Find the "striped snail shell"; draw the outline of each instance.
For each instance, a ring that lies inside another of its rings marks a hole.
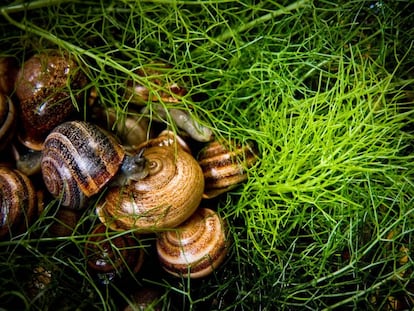
[[[86,84],[86,78],[80,70],[74,59],[65,54],[55,50],[49,51],[34,55],[25,62],[18,72],[16,80],[16,94],[20,102],[20,111],[22,123],[22,131],[18,134],[21,142],[29,148],[36,150],[41,150],[43,141],[48,133],[56,126],[71,117],[76,111],[76,103],[72,103],[72,98],[80,99],[82,95],[82,90]]]
[[[100,128],[92,124],[81,121],[68,121],[56,127],[46,138],[42,152],[41,169],[44,182],[49,192],[55,197],[60,199],[63,206],[79,209],[84,206],[87,198],[97,193],[117,172],[125,156],[125,152],[116,140],[114,136]]]
[[[16,115],[14,105],[10,98],[0,93],[0,151],[5,149],[12,139],[13,138],[16,126]]]
[[[111,188],[107,193],[103,201],[97,207],[97,213],[101,221],[114,230],[124,230],[135,229],[142,233],[157,230],[176,227],[190,216],[196,209],[201,201],[204,187],[204,180],[201,169],[197,162],[192,155],[177,146],[170,145],[153,146],[143,149],[143,156],[147,164],[148,174],[145,178],[132,183],[128,186]]]
[[[232,189],[247,179],[247,169],[253,166],[257,159],[253,143],[249,142],[244,145],[233,143],[220,142],[216,140],[209,143],[200,151],[197,157],[205,178],[205,189],[203,198],[213,198]]]
[[[157,251],[161,265],[168,273],[177,276],[196,278],[204,277],[213,272],[224,260],[228,250],[227,226],[222,218],[213,210],[206,208],[199,208],[190,218],[174,230],[160,233],[157,239],[156,244]]]
[[[1,238],[13,233],[20,233],[27,228],[36,213],[37,205],[37,199],[36,192],[32,183],[27,176],[15,169],[4,167],[0,167],[0,238]]]
[[[144,257],[144,252],[143,248],[137,240],[136,237],[129,234],[117,235],[112,235],[103,224],[97,224],[89,236],[84,248],[84,252],[87,262],[88,268],[102,278],[104,282],[110,281],[119,276],[124,272],[129,270],[136,274],[140,269],[143,263]]]

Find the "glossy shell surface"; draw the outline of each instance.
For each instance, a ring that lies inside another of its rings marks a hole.
[[[141,232],[150,232],[168,228],[174,228],[187,219],[197,208],[201,200],[204,187],[204,180],[201,169],[197,162],[192,156],[177,146],[155,146],[145,149],[143,156],[147,162],[149,172],[147,177],[123,187],[116,187],[109,190],[103,201],[97,208],[97,212],[101,221],[114,230],[122,230],[135,229]]]
[[[205,189],[203,197],[206,198],[213,198],[232,189],[247,179],[247,170],[256,162],[257,158],[254,149],[253,143],[248,143],[244,145],[233,143],[229,144],[225,142],[214,141],[209,143],[202,149],[197,157],[205,178]]]
[[[46,136],[54,127],[68,119],[76,110],[75,108],[77,103],[71,100],[81,98],[76,93],[86,85],[86,79],[73,59],[68,56],[53,50],[51,51],[34,55],[25,62],[18,73],[16,81],[16,94],[20,102],[20,111],[23,129],[18,135],[22,142],[28,147],[35,150],[41,150],[43,141]]]
[[[228,242],[227,238],[226,225],[216,212],[207,208],[199,208],[188,220],[174,230],[160,233],[157,239],[156,246],[161,265],[171,275],[195,278],[203,277],[213,272],[224,260],[228,250]]]
[[[86,197],[89,197],[97,193],[117,172],[122,162],[125,155],[124,151],[113,136],[109,133],[94,125],[83,121],[70,121],[62,124],[55,128],[46,138],[42,152],[41,168],[43,179],[48,190],[54,197],[61,199],[62,205],[74,208],[82,208]]]
[[[20,233],[27,228],[36,213],[37,205],[37,199],[36,192],[32,183],[28,177],[17,170],[0,166],[0,238],[8,235],[9,234]]]

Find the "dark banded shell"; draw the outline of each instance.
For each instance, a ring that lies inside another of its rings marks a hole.
[[[8,235],[9,234],[20,233],[28,227],[33,218],[36,213],[37,203],[37,199],[36,192],[32,183],[28,177],[17,170],[5,167],[0,167],[0,238]]]
[[[247,170],[256,162],[257,158],[255,153],[254,144],[250,142],[243,145],[240,144],[214,141],[207,144],[200,152],[198,156],[198,161],[203,171],[205,182],[204,198],[213,198],[232,189],[247,179]]]
[[[16,115],[14,106],[10,98],[0,93],[0,150],[4,150],[12,139],[14,135],[16,124],[15,119],[16,121]]]
[[[136,237],[129,234],[119,235],[115,235],[102,224],[100,224],[95,227],[89,236],[84,251],[88,267],[93,273],[97,273],[104,282],[112,280],[128,270],[133,273],[137,273],[140,269],[143,263],[144,257],[144,253],[143,248],[138,241]]]
[[[157,251],[161,265],[168,273],[177,276],[196,278],[204,277],[213,272],[224,260],[228,250],[227,227],[223,219],[213,210],[206,208],[198,208],[194,214],[186,221],[174,230],[161,233],[158,237],[156,243]]]
[[[60,199],[63,206],[74,208],[83,208],[86,198],[96,194],[115,175],[123,161],[125,154],[122,148],[111,134],[92,124],[81,121],[70,121],[62,124],[55,128],[46,138],[42,152],[41,168],[43,179],[48,190],[55,197]]]

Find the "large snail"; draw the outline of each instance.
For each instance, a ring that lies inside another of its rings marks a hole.
[[[147,163],[148,175],[143,179],[132,182],[128,186],[111,188],[97,208],[97,212],[101,221],[114,230],[127,230],[132,229],[147,233],[163,229],[174,228],[191,216],[201,202],[204,185],[204,180],[200,166],[191,154],[178,145],[171,145],[168,138],[161,137],[148,142],[142,155]]]
[[[18,235],[29,226],[36,212],[37,206],[37,198],[35,189],[33,184],[27,176],[15,169],[4,167],[0,167],[0,238],[17,233]]]
[[[200,207],[189,219],[174,230],[164,232],[159,234],[156,243],[157,251],[161,265],[168,273],[177,276],[196,278],[204,277],[213,272],[223,261],[227,254],[228,248],[227,225],[214,210]]]
[[[16,115],[14,105],[10,98],[0,93],[0,151],[4,150],[13,138],[16,126]]]
[[[97,224],[89,236],[84,251],[88,266],[88,268],[105,282],[110,281],[119,276],[124,272],[128,270],[136,274],[140,269],[143,263],[144,257],[144,251],[142,245],[138,242],[136,237],[129,234],[117,235],[110,234],[107,228],[102,224]]]
[[[19,70],[16,80],[16,94],[20,102],[20,111],[23,129],[19,134],[20,141],[28,147],[35,150],[41,150],[43,141],[46,135],[56,126],[66,120],[76,111],[77,101],[83,96],[82,91],[86,84],[86,78],[79,68],[75,61],[68,55],[55,50],[51,50],[33,56],[27,60]]]
[[[47,188],[52,195],[60,199],[62,205],[72,208],[79,209],[85,206],[87,199],[100,191],[110,180],[114,180],[116,174],[126,182],[130,179],[139,179],[144,170],[142,158],[138,155],[127,155],[122,147],[113,135],[99,127],[85,121],[68,121],[58,126],[46,137],[42,151],[41,168],[43,179]]]
[[[205,191],[203,197],[206,198],[213,198],[232,189],[247,179],[247,169],[253,166],[257,159],[253,143],[249,142],[243,145],[241,144],[222,142],[216,141],[209,142],[199,153],[197,158],[202,169],[205,179]]]

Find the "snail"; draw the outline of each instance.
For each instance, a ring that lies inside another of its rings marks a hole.
[[[37,207],[37,198],[35,189],[32,182],[27,176],[15,169],[0,166],[0,238],[16,233],[20,233],[27,228],[34,217]]]
[[[173,275],[194,278],[199,278],[207,276],[211,273],[222,263],[226,256],[228,251],[229,243],[227,235],[227,226],[224,220],[214,211],[208,208],[204,208],[200,207],[190,218],[174,230],[163,232],[158,235],[156,242],[157,251],[160,263],[164,270]]]
[[[59,198],[63,206],[81,210],[86,204],[87,199],[100,191],[110,181],[116,183],[127,183],[131,180],[142,178],[145,173],[144,162],[140,154],[128,155],[112,134],[93,124],[83,121],[67,121],[53,129],[46,138],[42,152],[41,165],[42,176],[47,189],[55,198]]]
[[[247,179],[247,175],[246,170],[253,166],[257,159],[254,146],[252,142],[249,142],[243,145],[232,142],[228,143],[215,140],[207,144],[199,153],[197,158],[199,163],[202,168],[205,179],[205,191],[203,197],[206,198],[213,198],[232,189]]]
[[[8,145],[13,138],[16,126],[16,115],[14,105],[10,98],[0,93],[0,151],[4,150]]]
[[[143,233],[147,233],[163,229],[174,228],[191,216],[201,202],[204,185],[204,178],[200,167],[192,155],[178,145],[170,145],[168,139],[163,137],[148,141],[142,155],[147,164],[148,175],[142,179],[132,182],[128,186],[111,188],[107,193],[101,203],[97,205],[96,211],[101,221],[114,230],[126,230],[133,229]]]
[[[153,132],[149,127],[149,119],[140,114],[137,113],[130,109],[125,113],[119,114],[112,108],[104,108],[96,106],[94,108],[94,118],[97,122],[96,123],[105,128],[114,129],[116,135],[120,140],[125,149],[132,152],[137,149],[138,146],[153,137]],[[103,119],[107,122],[102,122]]]
[[[129,303],[122,311],[129,311],[138,310],[142,311],[146,310],[161,311],[163,308],[161,301],[162,296],[160,290],[150,287],[144,287],[134,291],[131,296]]]
[[[165,122],[170,117],[174,121],[176,126],[186,132],[192,138],[197,141],[204,142],[210,141],[213,136],[211,129],[199,123],[188,111],[177,108],[166,108],[162,103],[176,104],[181,102],[181,98],[187,94],[187,90],[174,81],[172,66],[162,62],[154,62],[142,67],[133,72],[148,82],[150,88],[134,81],[130,80],[127,81],[125,95],[126,99],[135,104],[143,107],[141,113],[148,116],[153,120],[161,122]],[[148,102],[151,102],[151,107],[145,106]]]
[[[53,235],[59,237],[63,237],[72,235],[81,217],[80,211],[68,208],[60,208],[56,213],[54,217],[54,221],[49,228],[49,232]]]
[[[111,235],[107,228],[103,224],[99,224],[94,227],[92,232],[88,237],[88,239],[85,245],[84,252],[87,262],[88,268],[100,278],[104,283],[110,281],[122,275],[123,272],[129,271],[135,274],[139,271],[143,263],[144,257],[144,252],[143,248],[137,240],[136,237],[130,234],[116,235]]]
[[[56,126],[69,118],[76,112],[77,102],[83,95],[82,91],[87,82],[85,75],[82,73],[73,58],[68,55],[55,50],[51,50],[42,53],[36,54],[27,60],[20,69],[17,75],[16,82],[16,94],[20,102],[20,112],[23,129],[18,135],[22,143],[28,147],[35,150],[41,150],[45,136]]]
[[[18,69],[18,67],[15,59],[11,57],[0,57],[0,92],[1,94],[10,95],[13,91],[16,78]]]
[[[171,75],[173,73],[172,66],[163,62],[152,62],[147,65],[141,67],[133,72],[142,78],[146,78],[151,88],[131,80],[127,80],[126,91],[126,98],[135,103],[143,105],[149,101],[155,102],[160,101],[171,103],[176,103],[180,102],[182,97],[187,94],[187,90],[172,80]]]

